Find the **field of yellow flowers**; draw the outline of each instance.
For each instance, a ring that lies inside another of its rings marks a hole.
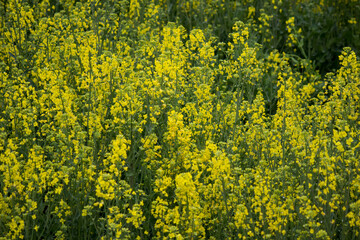
[[[6,0],[0,4],[0,239],[360,239],[360,224],[360,4],[358,0],[242,0],[117,0]]]

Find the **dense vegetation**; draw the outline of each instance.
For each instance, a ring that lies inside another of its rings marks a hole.
[[[359,239],[360,224],[360,64],[357,56],[360,46],[360,4],[358,0],[197,0],[193,1],[167,0],[72,1],[68,0],[6,0],[0,4],[0,239],[297,239]]]

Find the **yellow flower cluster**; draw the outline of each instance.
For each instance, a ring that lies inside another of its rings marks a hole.
[[[283,29],[271,29],[289,2],[284,0],[265,1],[275,11],[270,16],[252,0],[244,1],[209,0],[203,1],[126,0],[114,1],[32,1],[8,0],[0,10],[0,239],[283,239],[356,239],[360,235],[360,63],[355,51],[347,47],[339,54],[339,68],[323,76],[316,71],[304,47],[303,33],[295,17],[285,17]],[[216,17],[237,11],[242,18],[228,21],[223,34],[217,35]],[[265,44],[277,46],[277,41],[283,41],[287,47],[301,50],[301,56],[278,49],[266,49]],[[321,9],[330,4],[323,0],[313,5]],[[285,34],[280,40],[271,35],[276,31]],[[300,6],[310,1],[291,1]],[[358,24],[355,19],[349,19],[351,26]],[[177,13],[183,13],[185,17],[177,20]]]

